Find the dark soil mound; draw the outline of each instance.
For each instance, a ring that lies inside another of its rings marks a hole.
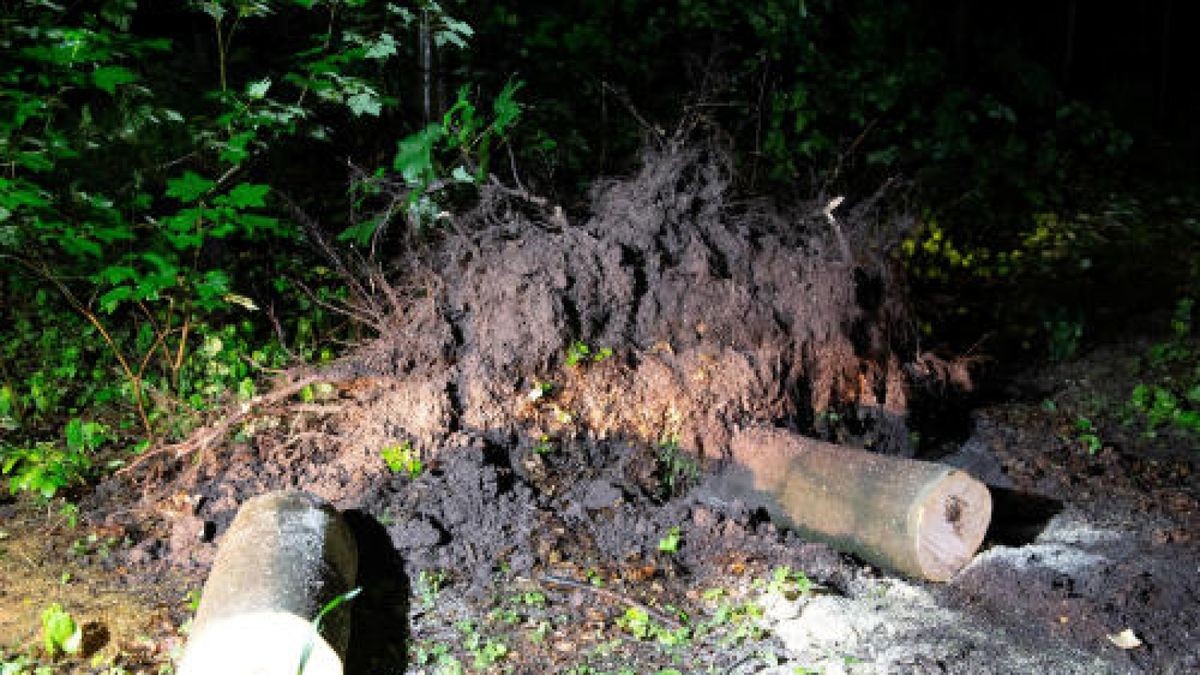
[[[206,439],[214,444],[236,430],[240,440],[201,455],[201,465],[188,473],[196,516],[172,537],[176,560],[193,558],[192,538],[222,530],[242,499],[269,489],[298,486],[346,508],[368,507],[396,518],[392,539],[405,552],[439,551],[429,564],[469,566],[478,546],[493,560],[502,549],[513,552],[515,567],[526,569],[537,553],[525,543],[533,530],[546,531],[537,507],[567,516],[620,503],[624,495],[660,501],[678,493],[698,471],[698,458],[719,458],[739,425],[766,422],[816,434],[846,433],[883,451],[907,452],[906,385],[891,333],[903,315],[883,266],[848,259],[850,248],[829,246],[835,233],[854,241],[866,239],[852,212],[845,232],[816,204],[801,205],[786,217],[760,203],[730,203],[724,166],[712,152],[677,150],[650,157],[634,178],[606,183],[595,191],[593,216],[581,226],[567,225],[560,211],[546,212],[492,191],[459,230],[422,255],[412,276],[427,283],[380,290],[392,309],[381,337],[311,377],[336,385],[324,401],[294,404],[282,412],[262,407]],[[415,481],[389,473],[380,455],[384,447],[412,447],[433,471]],[[638,543],[606,543],[608,524],[593,533],[597,548],[618,557],[650,547],[660,534],[631,522],[620,531],[637,532]]]
[[[672,437],[685,449],[711,457],[720,456],[735,426],[761,421],[821,433],[831,413],[854,424],[868,445],[898,453],[907,449],[905,380],[894,354],[893,328],[903,317],[882,266],[850,260],[830,245],[831,227],[819,205],[807,204],[785,216],[757,204],[730,204],[723,166],[704,152],[678,151],[651,157],[637,176],[601,186],[594,196],[594,215],[580,226],[569,226],[559,216],[525,212],[512,203],[494,199],[457,235],[430,254],[427,266],[438,271],[422,291],[397,302],[389,327],[378,341],[341,362],[330,375],[387,378],[395,385],[378,404],[382,436],[412,439],[422,446],[437,447],[449,433],[464,429],[500,443],[543,436],[618,436],[653,443]],[[564,357],[575,342],[590,348],[579,367],[564,367]],[[553,387],[533,406],[528,393],[541,382]],[[600,350],[611,350],[612,357],[596,363]]]

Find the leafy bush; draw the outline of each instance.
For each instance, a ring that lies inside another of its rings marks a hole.
[[[37,442],[30,446],[16,446],[0,445],[0,473],[9,476],[9,492],[30,491],[48,500],[60,490],[87,478],[93,465],[92,455],[109,437],[109,432],[103,425],[74,418],[66,425],[65,432],[66,444],[62,445],[45,441]]]
[[[463,50],[474,31],[434,3],[414,11],[397,4],[359,0],[272,3],[214,0],[164,8],[125,0],[105,0],[95,12],[81,12],[36,0],[10,2],[0,26],[0,46],[9,57],[0,79],[0,256],[1,321],[13,328],[0,347],[0,426],[23,439],[4,448],[9,485],[50,494],[89,473],[84,452],[44,440],[70,416],[88,412],[111,421],[113,435],[149,441],[186,432],[218,400],[254,395],[256,374],[298,359],[328,359],[330,338],[345,337],[347,327],[335,310],[348,304],[344,267],[336,275],[321,263],[329,253],[320,226],[300,209],[314,206],[341,231],[346,245],[377,252],[391,220],[400,216],[412,232],[439,220],[448,205],[486,180],[490,159],[520,115],[515,79],[502,87],[485,115],[470,84],[461,85],[455,103],[434,123],[401,108],[398,59],[417,59],[418,44],[401,39],[399,31],[425,31],[431,49]],[[349,189],[329,180],[312,190],[313,173],[291,171],[301,153],[312,161],[351,165]],[[348,159],[341,150],[347,137],[369,138]],[[179,48],[180,41],[214,46],[198,53]]]

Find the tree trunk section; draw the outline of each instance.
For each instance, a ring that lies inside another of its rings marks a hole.
[[[985,485],[961,471],[940,464],[893,457],[813,440],[782,430],[756,428],[736,433],[732,445],[733,466],[717,482],[723,495],[739,498],[752,506],[765,508],[776,522],[879,565],[921,579],[944,582],[970,561],[981,543],[991,518],[991,496]]]

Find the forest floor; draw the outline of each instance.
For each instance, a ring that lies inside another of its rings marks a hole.
[[[335,485],[306,486],[347,509],[363,552],[348,666],[351,673],[561,672],[566,673],[1180,673],[1200,671],[1200,552],[1196,438],[1165,433],[1151,439],[1121,424],[1118,409],[1136,383],[1149,342],[1133,340],[1096,349],[1074,360],[1014,379],[1000,402],[984,403],[972,412],[972,432],[945,460],[965,467],[993,486],[997,502],[993,528],[977,558],[945,585],[909,581],[778,529],[760,515],[707,496],[702,482],[675,496],[648,488],[641,472],[646,453],[614,441],[542,452],[496,446],[463,433],[460,448],[414,477],[388,472],[375,455]],[[105,486],[85,500],[78,522],[55,510],[34,509],[21,500],[0,503],[0,670],[18,674],[38,659],[53,672],[166,672],[184,642],[193,604],[230,509],[215,520],[198,518],[195,498],[182,493],[151,518],[140,508],[141,495]],[[52,661],[39,648],[40,611],[56,601],[84,626],[83,654]],[[295,485],[304,475],[284,464],[254,469]],[[217,489],[204,497],[213,504],[223,500]]]
[[[490,202],[407,265],[407,285],[362,308],[380,338],[229,410],[177,447],[158,449],[78,495],[76,512],[0,496],[0,675],[27,672],[40,660],[49,672],[169,672],[222,535],[245,499],[269,490],[302,488],[344,512],[361,550],[347,667],[350,673],[1120,673],[1200,672],[1200,541],[1196,434],[1171,431],[1184,417],[1179,396],[1154,393],[1155,436],[1129,401],[1137,384],[1187,382],[1200,397],[1193,361],[1200,348],[1181,328],[1169,344],[1140,338],[1117,341],[1053,367],[1013,377],[966,413],[905,415],[922,389],[954,382],[914,381],[913,347],[894,344],[909,318],[885,260],[872,254],[872,231],[903,231],[904,222],[876,223],[869,202],[842,215],[833,245],[826,205],[794,205],[791,212],[729,198],[726,167],[702,150],[652,156],[635,176],[597,185],[590,217],[569,227],[561,211],[503,198]],[[709,491],[706,476],[739,428],[765,424],[788,426],[889,453],[906,453],[919,433],[921,456],[961,466],[992,486],[996,511],[981,553],[946,584],[910,581],[777,527],[762,512]],[[56,602],[83,626],[82,654],[53,661],[39,648],[41,613]]]

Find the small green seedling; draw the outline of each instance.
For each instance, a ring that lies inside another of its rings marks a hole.
[[[565,359],[566,366],[574,367],[587,358],[590,352],[590,348],[586,343],[579,341],[575,341],[568,346]]]
[[[418,477],[422,472],[424,468],[418,453],[408,440],[402,443],[389,446],[383,449],[380,454],[390,471],[394,473],[406,473],[412,478]]]
[[[553,383],[539,381],[534,384],[526,395],[531,402],[535,402],[544,398],[552,392],[553,388]]]
[[[614,352],[612,348],[608,347],[599,348],[593,352],[587,343],[580,341],[575,341],[568,346],[565,359],[565,362],[568,367],[574,367],[585,361],[589,360],[597,363],[602,362],[613,356]]]
[[[802,571],[794,571],[787,565],[773,569],[772,577],[767,587],[768,592],[776,593],[790,600],[794,600],[800,596],[812,590],[813,583]]]
[[[200,589],[190,589],[183,597],[183,602],[192,614],[195,614],[198,610],[201,599],[201,593]]]
[[[622,616],[617,619],[617,624],[632,635],[639,640],[645,639],[653,634],[653,624],[649,615],[645,610],[639,607],[631,606],[625,612]]]
[[[508,648],[503,642],[497,641],[489,641],[473,650],[474,662],[475,669],[483,670],[487,669],[494,665],[508,654]]]
[[[670,435],[660,442],[657,460],[657,470],[659,478],[659,490],[662,497],[667,498],[672,498],[680,495],[696,482],[699,472],[699,466],[694,458],[685,451],[680,448],[678,438]]]
[[[436,603],[441,590],[447,585],[447,575],[444,571],[438,570],[422,570],[418,577],[416,588],[418,596],[421,598],[422,604],[425,609],[432,609]]]
[[[554,452],[555,446],[548,435],[542,435],[532,449],[535,454],[544,455]]]
[[[308,640],[302,650],[298,667],[297,675],[303,675],[317,638],[323,618],[343,604],[357,597],[362,591],[362,587],[357,587],[334,598],[324,605],[312,622],[312,630]]]
[[[46,652],[52,658],[59,653],[74,654],[80,650],[82,645],[82,628],[61,605],[54,603],[42,611],[41,618],[43,640]]]
[[[617,625],[638,640],[643,640],[651,638],[668,647],[677,646],[686,642],[691,636],[691,630],[685,626],[669,629],[659,625],[654,621],[647,610],[641,607],[631,606],[617,620]]]
[[[678,552],[681,542],[681,532],[679,527],[677,526],[671,528],[667,534],[658,541],[658,550],[663,553],[674,554]]]
[[[1103,444],[1092,421],[1086,417],[1081,416],[1076,421],[1077,439],[1083,443],[1089,454],[1094,454],[1100,450]]]

